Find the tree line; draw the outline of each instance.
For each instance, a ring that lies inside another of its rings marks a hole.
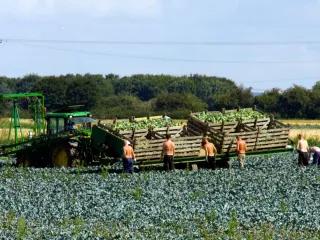
[[[89,74],[82,75],[78,74],[70,74],[58,76],[40,76],[33,74],[18,78],[0,77],[0,93],[19,92],[40,92],[44,94],[47,111],[56,111],[66,106],[82,104],[99,118],[123,118],[131,116],[142,116],[158,114],[167,114],[176,118],[186,118],[190,112],[209,110],[209,111],[242,107],[251,107],[255,105],[262,110],[274,114],[278,117],[291,118],[320,118],[320,111],[319,105],[320,99],[320,82],[316,83],[310,90],[296,85],[284,91],[277,89],[271,89],[258,96],[254,96],[252,89],[236,85],[232,80],[219,77],[199,75],[178,76],[164,75],[135,75],[122,77],[112,74],[107,75]],[[0,110],[5,111],[3,104]]]

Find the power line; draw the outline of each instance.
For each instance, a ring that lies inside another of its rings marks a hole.
[[[320,40],[288,41],[131,41],[109,40],[73,40],[51,39],[39,39],[17,38],[0,38],[0,42],[7,43],[40,43],[63,44],[73,44],[102,45],[164,45],[175,45],[198,46],[277,46],[300,45],[320,45]]]
[[[71,52],[89,55],[107,56],[111,57],[124,58],[134,59],[147,60],[159,61],[168,62],[172,62],[207,63],[231,64],[290,64],[297,63],[301,64],[310,63],[320,63],[320,60],[255,60],[251,61],[247,60],[220,60],[204,59],[182,58],[165,57],[153,56],[140,55],[132,54],[122,54],[109,52],[93,51],[89,51],[81,49],[75,49],[55,47],[44,45],[39,45],[33,44],[25,43],[22,45],[26,46],[38,48],[45,48],[50,50],[67,52]]]

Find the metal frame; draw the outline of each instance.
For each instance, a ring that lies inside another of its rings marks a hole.
[[[11,137],[11,130],[14,129],[14,142],[16,143],[24,141],[24,138],[22,132],[20,121],[18,102],[19,100],[26,99],[31,100],[33,109],[34,131],[36,136],[41,135],[39,134],[45,133],[45,115],[44,96],[40,93],[35,92],[33,93],[16,93],[0,94],[0,100],[5,101],[13,101],[13,106],[11,112],[10,128],[9,132],[8,141]],[[19,135],[20,132],[20,137]]]

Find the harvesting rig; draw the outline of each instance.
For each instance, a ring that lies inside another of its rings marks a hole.
[[[17,165],[22,166],[49,167],[47,166],[60,167],[67,167],[81,165],[99,164],[106,161],[110,161],[111,157],[121,157],[123,144],[122,140],[108,133],[108,138],[105,131],[91,124],[97,121],[92,118],[90,112],[78,110],[83,106],[80,105],[67,107],[58,111],[46,113],[44,105],[44,96],[40,93],[19,93],[17,94],[4,94],[0,95],[0,100],[3,104],[11,107],[11,116],[9,126],[6,126],[7,133],[5,137],[2,136],[2,143],[0,146],[0,156],[13,156],[16,160]],[[28,131],[27,135],[21,123],[19,107],[22,105],[32,111],[33,127],[29,122]],[[112,146],[115,148],[109,148],[108,140],[112,140]],[[4,131],[4,127],[0,130]]]
[[[40,93],[23,93],[19,94],[0,94],[0,101],[11,108],[10,124],[5,127],[8,131],[6,138],[1,137],[2,143],[0,147],[0,156],[13,156],[16,160],[17,165],[24,166],[47,167],[68,167],[80,165],[109,164],[122,157],[123,146],[124,140],[128,140],[132,143],[138,160],[136,164],[141,167],[162,165],[161,154],[163,142],[166,134],[170,134],[176,144],[175,163],[185,165],[197,163],[205,163],[204,153],[201,149],[200,145],[203,136],[208,136],[218,149],[217,159],[223,160],[221,165],[226,165],[229,157],[235,156],[235,137],[240,136],[247,142],[248,154],[263,154],[287,150],[289,127],[276,120],[271,116],[259,112],[255,109],[237,109],[219,112],[204,113],[208,116],[241,116],[236,118],[226,118],[215,124],[201,118],[202,113],[192,113],[185,124],[174,126],[166,123],[166,119],[161,116],[156,117],[161,122],[166,124],[162,126],[150,126],[150,118],[126,120],[127,129],[115,129],[116,121],[112,124],[101,124],[92,118],[90,112],[82,111],[80,105],[67,107],[58,111],[45,113],[44,96]],[[20,120],[20,106],[31,109],[33,122],[27,127],[29,134],[24,133],[25,129]],[[244,112],[252,112],[256,117],[248,119],[242,118]],[[143,121],[148,124],[141,128]],[[140,125],[140,128],[133,128],[134,125]]]

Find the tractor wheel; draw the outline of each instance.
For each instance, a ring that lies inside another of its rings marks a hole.
[[[30,167],[31,165],[31,160],[29,155],[25,154],[20,154],[22,155],[17,156],[17,160],[16,165],[19,167]]]
[[[70,165],[70,153],[68,148],[64,146],[58,146],[53,150],[52,155],[52,163],[54,167],[69,167]]]

